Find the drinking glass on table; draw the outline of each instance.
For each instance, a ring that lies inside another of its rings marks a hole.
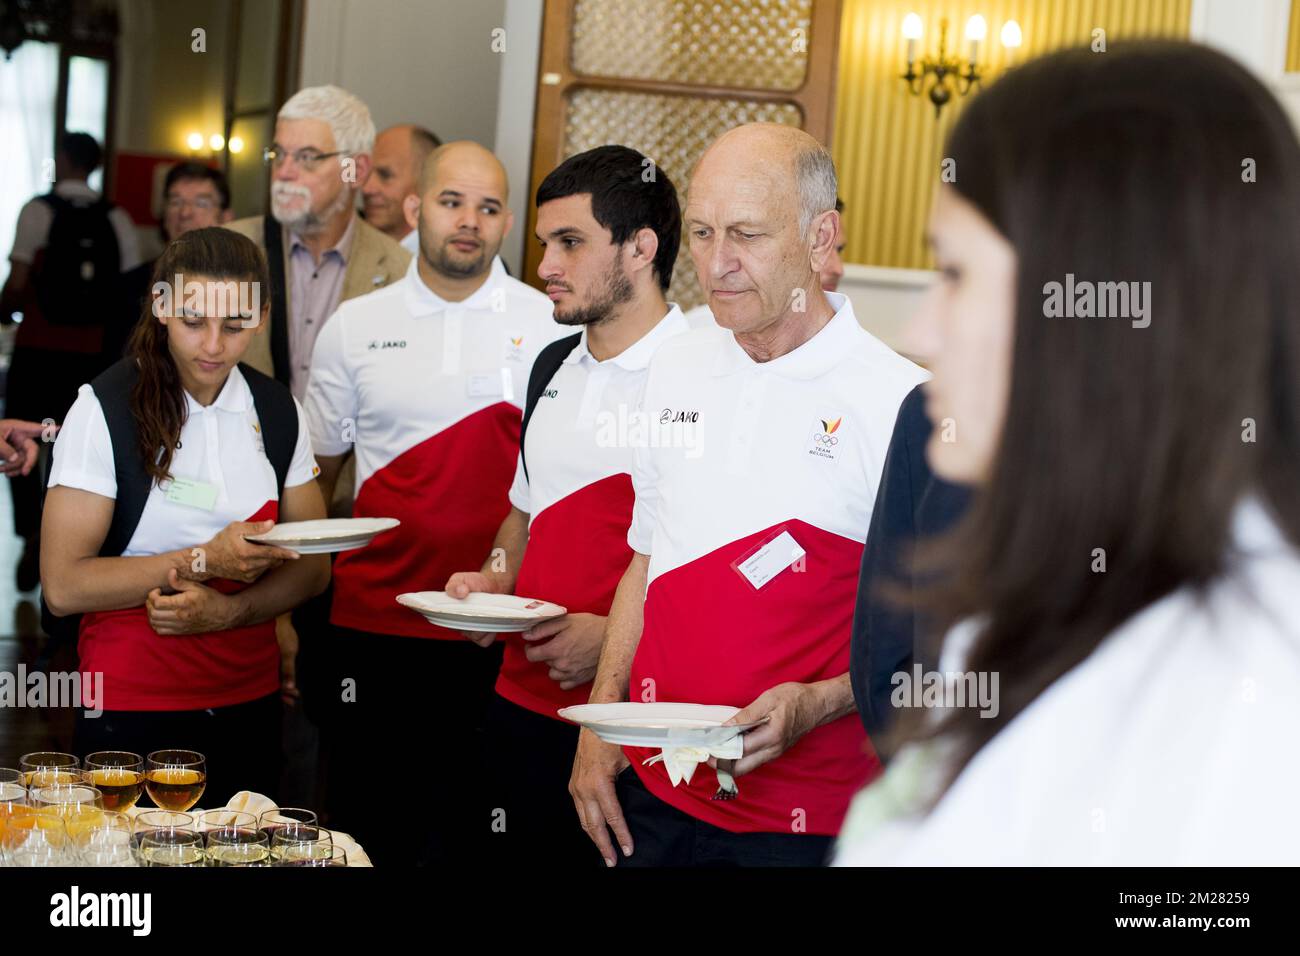
[[[144,866],[159,867],[189,867],[204,866],[206,858],[203,837],[193,830],[152,830],[144,834],[140,842],[139,856]]]
[[[205,836],[207,843],[207,862],[209,866],[220,867],[267,866],[270,859],[269,838],[266,833],[253,827],[237,826],[223,826],[206,831]]]
[[[346,853],[343,847],[338,846],[329,841],[320,840],[311,842],[283,844],[281,848],[281,855],[273,862],[273,866],[319,867],[344,867],[348,866]]]
[[[314,847],[332,845],[333,841],[331,832],[316,825],[303,825],[289,824],[276,828],[271,837],[270,850],[273,859],[294,858],[301,855]]]
[[[211,831],[221,829],[237,829],[257,831],[257,817],[252,813],[222,809],[199,812],[195,815],[196,819],[195,826],[196,831],[206,835]]]
[[[65,817],[77,812],[79,807],[92,809],[101,813],[103,808],[103,795],[97,788],[85,783],[73,783],[53,785],[35,788],[30,793],[30,802],[35,808],[47,807]]]
[[[276,808],[265,811],[259,816],[258,828],[267,833],[269,839],[274,843],[276,832],[287,827],[304,836],[311,836],[318,828],[318,818],[316,813],[310,810],[290,807],[291,808]]]
[[[156,806],[163,809],[182,812],[194,807],[203,794],[206,784],[206,761],[203,755],[192,750],[158,750],[147,756],[145,772],[145,789]]]
[[[71,841],[81,863],[88,866],[103,867],[137,866],[132,840],[133,822],[126,814],[113,811],[98,811],[97,815],[85,814],[68,817],[65,821]]]
[[[55,812],[47,808],[20,806],[5,822],[3,834],[0,838],[0,848],[10,865],[59,865],[54,863],[17,862],[18,856],[24,853],[28,854],[39,849],[48,850],[44,855],[63,857],[68,849],[69,842],[64,819]]]
[[[84,761],[84,781],[96,787],[103,793],[104,809],[124,812],[134,806],[144,789],[144,762],[142,757],[135,753],[116,751],[104,751],[89,754]]]
[[[82,782],[80,759],[74,755],[60,752],[35,752],[21,756],[19,764],[19,769],[23,776],[23,783],[31,790],[45,786],[69,784]]]
[[[132,821],[132,845],[138,853],[144,836],[157,831],[186,831],[193,832],[195,823],[192,815],[183,812],[164,810],[149,810],[138,813]]]
[[[0,767],[0,785],[7,784],[17,784],[25,787],[24,775],[19,770],[10,768]]]

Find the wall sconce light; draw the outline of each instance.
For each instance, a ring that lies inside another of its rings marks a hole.
[[[188,134],[186,141],[189,150],[193,153],[199,152],[204,147],[204,140],[200,132],[195,131]]]
[[[926,91],[928,77],[928,98],[934,106],[937,120],[943,107],[951,100],[954,90],[964,96],[979,84],[985,73],[979,65],[979,52],[988,35],[988,23],[982,15],[976,14],[970,17],[965,26],[965,36],[969,44],[968,55],[964,62],[957,54],[949,55],[947,48],[948,19],[940,19],[938,52],[936,56],[922,55],[918,61],[917,48],[925,30],[920,15],[913,12],[904,17],[901,33],[906,41],[907,71],[901,75],[911,93],[918,96]],[[1003,24],[1000,36],[1003,46],[1012,51],[1019,47],[1022,41],[1021,29],[1014,19]]]

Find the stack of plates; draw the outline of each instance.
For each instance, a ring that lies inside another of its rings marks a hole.
[[[396,599],[398,603],[419,613],[430,623],[451,629],[492,633],[515,633],[524,631],[540,623],[567,614],[564,607],[549,602],[523,597],[475,592],[464,599],[453,598],[442,591],[426,591],[399,594]]]
[[[591,730],[603,741],[624,746],[657,747],[693,746],[708,747],[717,746],[766,721],[726,726],[721,725],[741,710],[735,706],[677,703],[625,703],[579,705],[560,709],[558,715]]]
[[[278,524],[266,533],[245,537],[249,541],[273,545],[303,554],[315,554],[341,552],[366,546],[379,534],[398,526],[400,522],[393,518],[348,518],[344,519],[321,519]]]

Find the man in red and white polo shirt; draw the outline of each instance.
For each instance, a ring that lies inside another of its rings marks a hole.
[[[396,517],[402,524],[363,549],[341,553],[335,562],[331,616],[334,689],[343,699],[326,717],[327,807],[335,823],[353,830],[377,862],[447,862],[473,852],[466,841],[478,777],[478,734],[499,664],[499,653],[484,653],[454,632],[434,626],[394,601],[400,592],[444,589],[450,573],[481,562],[509,508],[508,494],[518,450],[521,412],[529,369],[541,348],[562,334],[547,296],[508,276],[496,253],[511,224],[505,171],[495,156],[477,144],[459,141],[436,149],[423,168],[418,206],[420,253],[402,280],[374,293],[347,301],[325,325],[315,346],[306,407],[327,493],[348,452],[356,455],[355,517]]]
[[[925,374],[876,340],[860,326],[846,297],[822,291],[817,279],[834,250],[838,229],[835,173],[829,153],[805,132],[758,123],[729,131],[709,148],[695,170],[684,215],[692,258],[719,328],[697,328],[662,345],[650,363],[640,408],[666,431],[636,451],[633,473],[636,501],[628,542],[635,551],[612,607],[591,702],[660,701],[738,706],[734,722],[768,721],[744,737],[744,753],[729,769],[740,791],[734,800],[714,800],[720,780],[708,765],[674,786],[663,762],[645,763],[656,751],[611,746],[582,731],[570,785],[582,824],[612,867],[617,861],[611,830],[627,865],[815,865],[823,861],[852,795],[878,767],[854,708],[848,673],[849,647],[859,565],[890,433],[902,399]],[[695,442],[675,440],[694,429]]]
[[[494,806],[505,813],[492,837],[497,860],[528,865],[591,866],[598,859],[574,817],[567,788],[579,727],[557,717],[557,709],[587,702],[610,605],[632,554],[626,539],[634,502],[630,421],[651,356],[663,342],[688,329],[680,310],[665,301],[680,243],[681,215],[676,190],[662,170],[647,180],[645,157],[634,149],[609,144],[569,158],[546,177],[537,190],[537,235],[546,250],[538,271],[554,301],[556,322],[582,330],[549,346],[534,367],[529,394],[538,396],[527,421],[521,456],[509,496],[512,507],[480,572],[455,574],[447,589],[460,597],[472,590],[517,594],[559,603],[570,613],[519,635],[504,635],[504,660],[489,715],[487,748]],[[475,635],[482,647],[492,645],[494,635]]]

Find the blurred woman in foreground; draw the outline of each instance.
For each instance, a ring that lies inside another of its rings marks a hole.
[[[941,671],[983,674],[995,701],[911,712],[910,742],[880,782],[858,795],[839,840],[838,864],[1294,864],[1300,857],[1294,802],[1300,783],[1295,741],[1300,715],[1300,145],[1278,102],[1245,70],[1216,52],[1186,44],[1150,42],[1099,54],[1077,49],[1042,58],[1006,75],[969,104],[944,154],[956,161],[956,182],[939,187],[930,228],[941,279],[914,323],[912,349],[932,365],[926,410],[935,428],[926,456],[939,476],[978,488],[968,519],[931,554],[947,583],[925,598],[946,624]]]

